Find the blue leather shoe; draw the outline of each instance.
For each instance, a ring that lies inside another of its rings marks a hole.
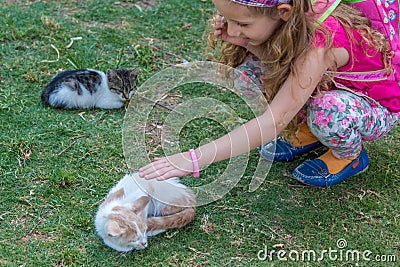
[[[276,141],[272,141],[264,145],[259,147],[259,153],[266,159],[271,161],[280,162],[285,162],[294,160],[296,156],[304,154],[317,149],[323,146],[319,141],[305,146],[297,147],[292,146],[290,142],[284,139],[279,137]]]
[[[325,162],[320,159],[307,160],[302,164],[295,169],[292,173],[295,179],[305,184],[320,187],[325,187],[335,185],[350,177],[360,173],[364,171],[368,168],[369,161],[368,156],[365,149],[363,147],[362,150],[358,157],[353,160],[347,167],[340,172],[336,174],[330,174],[327,166]]]

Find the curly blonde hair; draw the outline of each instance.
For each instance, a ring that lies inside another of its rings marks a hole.
[[[318,13],[312,9],[311,0],[292,0],[292,14],[287,22],[282,22],[272,36],[263,44],[264,50],[260,59],[267,67],[267,72],[263,74],[265,90],[264,95],[266,101],[271,102],[291,72],[296,77],[298,77],[294,63],[297,59],[304,55],[312,44],[312,37],[316,30],[320,32],[325,36],[326,43],[328,48],[332,46],[332,40],[328,30],[323,27],[316,27],[317,23],[314,17],[310,15],[310,11],[315,14]],[[386,51],[388,50],[387,42],[384,41],[384,35],[372,29],[370,21],[362,15],[362,13],[348,5],[340,3],[331,15],[340,21],[345,28],[348,35],[352,38],[351,28],[359,31],[367,46],[374,47],[377,53],[382,52],[384,57],[385,65],[388,69],[388,59]],[[208,51],[219,49],[219,54],[212,59],[232,67],[236,67],[242,63],[248,54],[248,51],[243,47],[220,41],[219,39],[215,38],[212,31],[208,38]],[[288,138],[293,138],[303,120],[297,115],[288,125],[284,131],[284,135]],[[276,15],[278,11],[276,7],[261,8],[248,6],[249,10],[255,14],[260,14],[268,16]],[[331,84],[332,78],[327,75],[320,82],[317,91],[327,90]]]

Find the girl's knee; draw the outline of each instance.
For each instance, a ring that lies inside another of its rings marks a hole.
[[[307,122],[309,126],[311,131],[317,138],[332,134],[332,132],[342,131],[349,127],[351,121],[349,118],[348,109],[347,96],[340,91],[329,91],[318,97],[315,97],[310,101],[307,112]]]
[[[261,62],[257,58],[253,56],[248,56],[244,62],[240,65],[235,68],[241,73],[235,81],[235,87],[239,89],[243,94],[248,96],[250,95],[257,96],[255,95],[261,96],[261,92],[265,91],[264,90],[263,83],[263,76],[262,78],[263,68]]]
[[[335,90],[334,91],[330,91],[326,92],[319,96],[313,97],[310,102],[309,107],[310,112],[314,111],[318,111],[323,110],[329,111],[334,110],[334,111],[339,110],[344,111],[346,107],[346,99],[348,98],[346,92]]]

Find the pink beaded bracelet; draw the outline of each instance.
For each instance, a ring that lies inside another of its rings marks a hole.
[[[200,172],[197,155],[196,154],[194,150],[193,149],[189,149],[189,152],[192,160],[193,166],[193,173],[192,173],[195,178],[199,178],[200,176]]]

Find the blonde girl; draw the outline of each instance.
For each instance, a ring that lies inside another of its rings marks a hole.
[[[359,12],[347,5],[340,3],[330,15],[319,25],[316,20],[330,4],[321,0],[312,4],[307,0],[212,0],[219,14],[215,19],[214,40],[211,40],[211,47],[215,47],[215,41],[223,41],[220,62],[242,70],[248,68],[246,72],[259,78],[265,89],[265,97],[270,103],[270,111],[246,123],[224,136],[190,151],[156,159],[140,169],[140,176],[146,179],[164,180],[174,176],[183,176],[192,173],[198,177],[200,167],[239,155],[258,147],[262,156],[270,160],[279,161],[291,161],[297,156],[324,146],[328,148],[327,152],[318,158],[305,161],[293,171],[294,178],[306,184],[321,187],[333,185],[366,170],[369,164],[368,156],[361,142],[377,139],[390,131],[400,115],[400,90],[398,82],[386,80],[377,82],[362,82],[338,78],[334,73],[372,71],[384,69],[389,76],[393,70],[388,59],[390,52],[385,44],[383,35],[371,28],[368,20]],[[276,139],[275,132],[285,136]],[[259,69],[267,71],[257,75]]]

